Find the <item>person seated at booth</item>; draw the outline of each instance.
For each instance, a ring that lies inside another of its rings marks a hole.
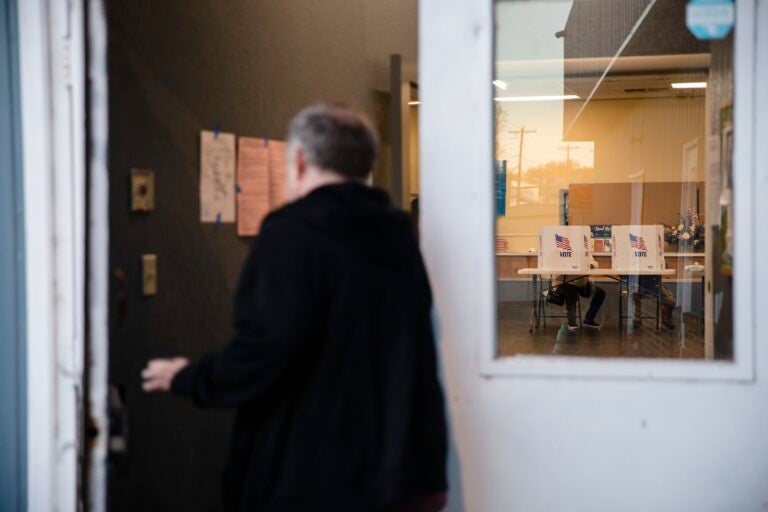
[[[634,310],[634,314],[633,327],[636,329],[642,326],[642,300],[644,296],[655,297],[660,297],[661,307],[661,322],[664,327],[670,330],[674,330],[675,326],[672,320],[673,311],[676,306],[676,300],[674,295],[670,289],[662,283],[660,276],[640,276],[638,280],[638,291],[633,294]]]
[[[579,328],[579,324],[577,320],[577,313],[579,296],[591,299],[590,304],[583,321],[584,326],[591,329],[598,330],[602,328],[601,324],[596,321],[596,317],[604,301],[606,293],[603,288],[596,285],[590,280],[588,276],[570,276],[560,275],[556,277],[553,288],[561,295],[564,296],[567,313],[568,332],[576,332]]]

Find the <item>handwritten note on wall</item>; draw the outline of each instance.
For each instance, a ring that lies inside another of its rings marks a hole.
[[[269,150],[269,170],[270,184],[269,193],[271,210],[277,209],[283,205],[285,201],[285,168],[286,148],[285,142],[270,140],[268,144]]]
[[[246,137],[238,137],[238,145],[237,180],[238,184],[237,205],[237,231],[239,236],[255,236],[259,232],[262,221],[270,210],[269,150],[265,139]]]
[[[235,221],[235,167],[236,163],[235,144],[235,135],[228,133],[216,133],[209,131],[202,131],[200,141],[200,188],[201,222],[208,223],[230,223]]]
[[[285,177],[285,142],[247,137],[238,137],[237,188],[237,230],[239,236],[254,236],[258,234],[262,223],[267,214],[283,205],[285,201],[284,183]]]

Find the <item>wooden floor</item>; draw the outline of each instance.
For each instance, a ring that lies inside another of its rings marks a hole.
[[[500,302],[498,306],[499,330],[499,356],[506,357],[521,354],[549,354],[594,357],[704,359],[704,340],[699,325],[686,321],[684,326],[678,314],[674,315],[675,330],[664,329],[657,332],[654,320],[645,320],[640,328],[635,329],[625,323],[623,331],[619,331],[618,323],[607,323],[600,332],[585,328],[575,333],[569,333],[560,327],[565,323],[565,319],[548,319],[546,328],[542,324],[539,329],[529,334],[530,302]]]

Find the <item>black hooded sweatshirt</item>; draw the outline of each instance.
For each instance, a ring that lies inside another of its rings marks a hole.
[[[172,391],[192,398],[201,406],[236,407],[238,411],[224,483],[225,509],[232,511],[289,511],[378,512],[414,496],[441,492],[446,489],[446,426],[442,393],[438,380],[431,318],[431,290],[409,216],[391,205],[385,192],[351,182],[323,187],[267,216],[243,269],[234,303],[235,336],[226,348],[184,368],[172,381]]]

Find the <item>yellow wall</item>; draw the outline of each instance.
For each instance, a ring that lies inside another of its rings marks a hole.
[[[568,138],[572,140],[595,140],[595,171],[594,182],[606,183],[631,181],[630,176],[643,171],[642,181],[649,182],[682,181],[683,146],[696,138],[699,142],[699,157],[698,174],[690,181],[703,181],[704,176],[705,100],[703,96],[667,98],[593,101],[585,110]]]
[[[683,146],[698,138],[698,165],[691,181],[705,181],[704,151],[705,147],[705,96],[690,97],[618,100],[596,100],[590,104],[569,134],[568,141],[595,141],[594,171],[569,175],[565,168],[549,176],[547,181],[539,180],[539,195],[550,199],[544,204],[524,204],[520,206],[510,206],[510,198],[514,191],[514,180],[508,179],[506,216],[497,219],[497,233],[508,240],[508,252],[524,252],[539,245],[537,235],[540,225],[559,224],[559,208],[557,191],[573,183],[683,182]],[[531,183],[530,177],[524,177],[524,181]]]

